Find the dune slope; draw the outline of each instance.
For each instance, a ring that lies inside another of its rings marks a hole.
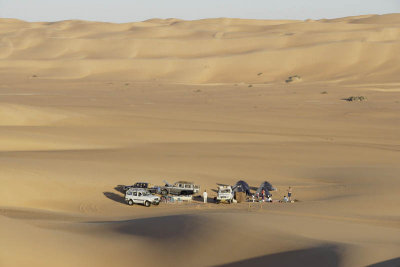
[[[27,77],[36,76],[49,79],[95,77],[99,79],[129,79],[137,81],[154,81],[196,83],[267,83],[283,81],[290,75],[300,75],[311,81],[335,81],[352,80],[375,81],[380,78],[389,81],[397,81],[393,75],[399,72],[400,48],[399,39],[400,33],[399,14],[353,17],[334,20],[306,21],[265,21],[230,19],[214,19],[194,21],[183,21],[174,19],[162,20],[152,20],[136,23],[117,24],[77,21],[65,21],[50,23],[30,23],[13,20],[0,20],[0,73],[11,73]]]

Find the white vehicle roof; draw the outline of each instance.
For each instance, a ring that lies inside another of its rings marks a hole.
[[[219,190],[227,189],[231,189],[231,186],[219,186]]]
[[[144,188],[131,188],[127,191],[133,191],[144,192],[148,192],[148,190]]]
[[[175,184],[188,184],[193,185],[194,183],[193,182],[183,181],[179,181],[174,183]]]

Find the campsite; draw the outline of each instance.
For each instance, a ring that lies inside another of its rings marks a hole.
[[[169,184],[167,181],[165,186],[153,186],[152,188],[148,188],[148,183],[144,182],[138,182],[131,186],[121,185],[116,186],[115,190],[124,194],[125,201],[128,205],[132,205],[135,203],[150,207],[152,204],[157,206],[161,203],[178,203],[187,202],[192,203],[194,199],[203,199],[203,203],[205,204],[209,203],[207,189],[201,194],[200,186],[193,184],[195,183],[184,181],[179,181],[173,184]],[[251,189],[247,182],[240,180],[234,186],[224,185],[219,185],[218,190],[212,189],[212,191],[217,193],[212,202],[217,204],[222,203],[226,203],[230,204],[235,203],[250,202],[255,203],[276,202],[293,203],[299,200],[292,198],[290,188],[283,198],[272,200],[272,196],[271,192],[278,190],[265,180],[258,188],[252,188],[256,191],[252,194],[250,191]],[[113,198],[106,194],[104,195],[112,200]],[[148,196],[152,196],[152,199],[143,196]],[[132,196],[136,196],[136,200]]]

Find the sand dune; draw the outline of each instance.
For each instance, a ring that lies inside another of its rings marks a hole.
[[[327,20],[287,21],[247,20],[222,18],[192,21],[154,19],[142,22],[119,24],[79,21],[29,23],[12,19],[0,19],[0,266],[110,266],[119,265],[174,266],[179,265],[202,266],[400,266],[399,194],[400,182],[400,100],[399,96],[400,14],[351,17]],[[157,207],[127,206],[118,186],[144,180],[161,186],[164,179],[173,182],[183,179],[196,182],[213,197],[218,184],[232,184],[243,178],[254,188],[266,179],[279,189],[272,198],[282,199],[289,185],[293,187],[296,203],[245,203],[234,205],[203,204],[198,198],[190,204],[162,204]],[[365,96],[368,101],[352,102],[343,100],[351,96]],[[293,82],[284,82],[291,76],[301,76]]]
[[[0,108],[0,120],[1,126],[31,126],[50,125],[64,119],[69,116],[48,108],[34,107],[25,106],[21,105],[9,104],[3,104]]]
[[[398,14],[353,17],[334,20],[308,21],[261,21],[230,19],[218,19],[194,21],[168,20],[152,20],[136,23],[116,24],[79,21],[64,21],[53,23],[29,23],[13,20],[0,20],[1,43],[0,67],[10,72],[27,77],[34,75],[48,79],[94,77],[104,79],[128,79],[136,81],[153,81],[196,83],[261,83],[282,82],[289,76],[296,74],[303,76],[309,81],[348,80],[361,80],[374,81],[380,79],[391,81],[391,77],[399,71],[400,47],[398,40],[400,33]]]

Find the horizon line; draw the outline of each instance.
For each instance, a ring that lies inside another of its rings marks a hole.
[[[29,23],[55,23],[71,21],[76,21],[100,23],[121,24],[147,22],[153,20],[162,20],[166,21],[169,20],[192,21],[210,20],[225,19],[243,20],[264,21],[295,21],[299,22],[304,21],[310,21],[331,20],[356,17],[386,16],[384,15],[400,15],[400,13],[395,12],[393,13],[384,13],[380,14],[378,13],[355,15],[339,17],[325,18],[313,19],[309,18],[305,19],[267,19],[251,18],[229,17],[211,17],[191,19],[184,19],[175,17],[165,18],[161,18],[157,17],[151,18],[144,20],[133,21],[123,22],[117,22],[104,20],[104,21],[99,20],[83,19],[74,19],[76,18],[57,20],[52,21],[38,20],[26,20],[18,18],[6,17],[0,17],[0,20],[14,20]]]

